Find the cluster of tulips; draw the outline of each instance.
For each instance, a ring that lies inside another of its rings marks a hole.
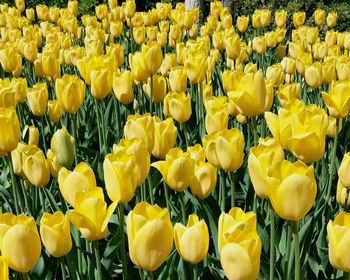
[[[317,9],[309,26],[305,25],[305,11],[289,15],[283,10],[273,12],[267,9],[257,10],[250,16],[234,16],[218,1],[210,2],[210,14],[202,23],[199,9],[185,10],[184,4],[157,3],[155,8],[147,12],[137,12],[135,0],[127,0],[119,5],[116,0],[96,6],[94,15],[78,15],[78,0],[69,0],[66,9],[41,5],[26,9],[24,0],[15,0],[15,8],[3,3],[0,8],[0,279],[111,279],[115,277],[126,279],[222,279],[226,276],[229,280],[266,279],[350,279],[350,212],[350,154],[349,150],[350,68],[350,32],[335,32],[337,13]],[[292,16],[292,30],[287,31],[288,17]]]

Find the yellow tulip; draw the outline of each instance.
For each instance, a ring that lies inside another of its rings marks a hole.
[[[51,175],[55,178],[58,178],[58,174],[61,169],[63,168],[59,163],[56,156],[51,150],[52,149],[48,149],[47,152],[47,158],[49,165]]]
[[[239,16],[237,19],[237,26],[238,30],[242,33],[246,31],[249,23],[249,17],[245,16]]]
[[[134,80],[136,80],[138,82],[145,82],[149,76],[149,74],[147,71],[146,64],[143,56],[141,52],[136,52],[133,54],[129,54],[130,67]]]
[[[184,64],[185,66],[186,74],[188,78],[192,83],[197,84],[203,82],[205,78],[206,73],[208,69],[208,66],[207,55],[204,51],[200,50],[195,50],[191,49],[186,52]]]
[[[337,42],[338,32],[337,32],[332,29],[331,29],[326,32],[325,41],[327,44],[329,48],[336,45]]]
[[[39,259],[41,251],[41,244],[39,234],[33,217],[28,217],[23,214],[16,216],[9,213],[0,214],[0,226],[3,230],[1,231],[0,238],[1,242],[0,247],[2,255],[5,257],[10,268],[16,271],[24,273],[29,272],[36,264]]]
[[[258,36],[253,38],[253,50],[257,51],[260,55],[261,54],[265,53],[267,45],[267,41],[265,36]]]
[[[336,24],[337,18],[337,13],[335,12],[330,12],[327,16],[327,25],[329,28],[333,28]]]
[[[339,80],[349,80],[350,78],[350,59],[346,57],[340,57],[337,59],[336,66],[336,71],[338,79]]]
[[[48,104],[48,113],[50,121],[57,123],[63,114],[63,110],[61,105],[59,101],[57,100],[49,100],[47,106]]]
[[[277,27],[281,28],[285,28],[286,26],[286,22],[287,12],[284,10],[279,10],[281,11],[276,11],[275,16],[275,22],[277,26]]]
[[[326,12],[325,11],[321,9],[316,9],[318,10],[315,10],[314,16],[315,24],[318,26],[322,25],[325,21],[326,16]]]
[[[330,115],[335,118],[343,118],[347,116],[349,112],[350,106],[350,81],[332,81],[331,86],[330,84],[329,92],[322,92],[322,97],[328,109]]]
[[[5,72],[15,72],[18,68],[19,66],[22,67],[22,62],[21,58],[19,62],[18,58],[19,54],[17,52],[15,48],[11,47],[5,47],[0,50],[0,62],[2,67]]]
[[[35,17],[35,10],[33,8],[30,8],[26,9],[26,16],[29,21],[34,21]]]
[[[238,58],[240,54],[241,50],[241,45],[240,38],[238,34],[235,33],[230,36],[225,36],[224,40],[225,50],[226,48],[227,57],[234,60]]]
[[[170,116],[180,123],[184,123],[188,121],[192,113],[191,103],[191,99],[190,95],[187,95],[183,92],[178,93],[176,92],[170,92],[165,96],[164,101],[164,108],[163,106],[164,114],[167,118],[168,117]]]
[[[266,83],[261,69],[254,74],[254,73],[241,74],[236,76],[237,80],[233,81],[233,90],[228,93],[229,98],[233,101],[237,108],[240,113],[246,116],[253,116],[258,115],[270,109],[272,105],[273,101],[273,89],[271,83]]]
[[[170,253],[173,245],[173,227],[170,220],[168,209],[159,207],[158,205],[151,205],[146,202],[139,202],[128,215],[126,225],[127,223],[127,230],[129,250],[130,258],[135,265],[148,271],[155,271],[166,259]]]
[[[59,20],[60,15],[60,11],[58,7],[50,7],[49,12],[49,16],[51,21],[53,22],[57,22],[58,18]]]
[[[63,167],[58,174],[58,183],[60,191],[64,199],[75,208],[76,200],[76,194],[80,191],[88,191],[92,189],[96,188],[96,179],[93,171],[89,165],[85,162],[81,162],[75,167],[73,171],[70,171]]]
[[[17,146],[19,141],[20,133],[20,127],[16,112],[14,108],[10,108],[2,107],[0,109],[0,121],[1,119],[0,126],[0,154],[5,154],[14,150]]]
[[[159,71],[163,76],[168,76],[170,70],[174,67],[175,67],[176,63],[176,54],[174,53],[166,53],[163,61]],[[186,74],[184,74],[185,76],[186,78]]]
[[[129,18],[133,17],[136,11],[136,4],[134,0],[128,0],[124,2],[123,1],[123,6],[122,6],[124,10],[124,14]]]
[[[7,260],[4,256],[0,256],[0,278],[4,280],[9,280],[9,268],[7,262]]]
[[[312,46],[312,50],[314,58],[318,60],[322,59],[327,56],[328,48],[328,46],[326,42],[317,42]]]
[[[339,119],[339,122],[337,122],[337,119],[333,117],[329,116],[328,119],[327,136],[331,138],[335,138],[336,130],[336,125],[337,123],[338,134],[341,131],[342,127],[342,119]]]
[[[322,83],[331,83],[334,79],[335,81],[336,73],[336,64],[335,59],[330,59],[326,61],[325,61],[321,64],[322,74]]]
[[[310,210],[315,200],[317,191],[317,187],[314,175],[314,166],[308,166],[304,163],[300,161],[294,163],[284,160],[274,165],[267,170],[267,185],[269,198],[276,213],[284,219],[292,221],[300,221]]]
[[[285,76],[281,64],[276,64],[269,66],[266,70],[266,79],[275,87],[277,87],[283,84]]]
[[[190,154],[190,156],[195,162],[196,163],[200,162],[204,162],[206,161],[206,157],[204,148],[199,144],[198,143],[193,146],[191,146],[187,147],[187,152],[191,153]]]
[[[165,161],[160,161],[152,163],[151,166],[152,166],[159,170],[168,186],[175,191],[180,192],[186,189],[190,185],[193,175],[194,163],[190,156],[190,152],[184,152],[179,148],[173,148],[168,151],[165,158]]]
[[[42,68],[45,75],[50,77],[55,78],[60,77],[60,65],[59,58],[54,55],[54,53],[43,53],[42,58],[41,56],[42,64]]]
[[[261,14],[260,10],[255,10],[252,16],[252,25],[254,29],[258,29],[261,28],[262,24],[261,23],[260,14]]]
[[[248,159],[248,167],[250,178],[256,193],[259,197],[268,198],[267,179],[267,172],[268,168],[277,163],[281,162],[284,158],[284,153],[282,148],[276,140],[272,138],[266,138],[264,139],[260,139],[258,146],[250,148],[250,153]]]
[[[107,209],[107,204],[104,199],[103,189],[97,187],[89,190],[77,192],[75,196],[75,203],[74,210],[70,210],[66,213],[70,221],[81,233],[84,238],[90,241],[93,241],[101,239],[105,237],[107,233],[108,227],[108,223],[117,205],[117,202],[113,202]]]
[[[125,71],[118,73],[114,73],[113,76],[113,92],[118,101],[125,105],[129,104],[134,100],[133,83],[133,79],[132,74],[130,71],[126,70]]]
[[[244,153],[244,136],[240,129],[235,128],[219,131],[209,135],[204,136],[203,141],[204,148],[206,152],[206,156],[209,162],[217,168],[222,168],[226,171],[233,171],[239,169],[243,163]]]
[[[263,9],[261,10],[260,11],[260,20],[262,27],[265,27],[269,25],[271,20],[271,10],[267,9]]]
[[[204,220],[200,220],[196,214],[191,214],[188,218],[187,226],[182,225],[181,223],[176,223],[174,229],[174,239],[176,248],[182,259],[193,264],[196,264],[203,260],[207,255],[209,247],[209,233],[207,225]]]
[[[345,212],[339,212],[336,217],[334,221],[329,221],[327,227],[327,233],[329,242],[328,243],[328,248],[329,258],[331,265],[337,269],[342,270],[346,272],[350,272],[350,267],[348,259],[349,259],[349,253],[346,249],[349,244],[350,224],[350,214]]]
[[[131,140],[135,138],[140,138],[144,143],[150,155],[153,149],[155,140],[154,139],[154,121],[152,117],[149,113],[147,113],[143,115],[135,114],[137,115],[129,115],[127,119],[127,121],[124,127],[124,135],[126,139]]]
[[[133,28],[133,38],[136,43],[136,44],[140,45],[143,44],[146,39],[146,30],[144,26],[139,26],[141,27],[137,27]]]
[[[30,109],[35,116],[43,116],[45,113],[48,100],[48,91],[46,83],[37,83],[39,84],[35,84],[32,88],[28,88],[27,95],[27,101]]]
[[[85,94],[85,85],[83,81],[76,76],[72,75],[65,74],[61,79],[56,79],[55,84],[55,90],[57,98],[61,106],[65,112],[72,113],[76,113],[80,107],[84,100]]]
[[[205,126],[207,134],[216,133],[214,132],[220,131],[224,129],[227,129],[228,125],[229,112],[228,103],[226,102],[220,102],[220,98],[217,102],[215,98],[212,102],[206,102],[205,105],[206,111],[205,122]]]
[[[196,162],[195,163],[194,168],[194,172],[192,180],[190,184],[190,186],[192,194],[200,198],[200,199],[204,199],[208,197],[213,191],[215,188],[217,180],[217,170],[213,165],[208,162],[200,161]],[[203,151],[205,150],[202,147]],[[192,158],[192,154],[191,152],[191,156]]]
[[[15,4],[17,9],[21,12],[23,12],[25,9],[25,1],[23,0],[15,0]]]
[[[11,86],[9,87],[4,87],[1,89],[0,90],[0,107],[16,107],[16,102],[15,95]]]
[[[13,169],[15,174],[24,178],[25,177],[24,175],[22,163],[22,153],[28,149],[28,145],[26,143],[22,142],[19,142],[17,148],[11,152],[11,158],[13,166]]]
[[[336,195],[336,199],[337,203],[338,203],[344,207],[350,205],[350,199],[348,189],[343,186],[340,180],[341,179],[338,179]]]
[[[112,92],[112,82],[113,76],[112,78],[112,73],[109,69],[105,68],[104,69],[94,70],[92,70],[90,75],[91,81],[91,95],[100,100],[103,100],[108,94]]]
[[[153,156],[160,159],[164,159],[169,150],[175,146],[176,142],[177,134],[177,130],[176,126],[175,126],[172,118],[168,118],[164,121],[160,120],[156,115],[152,118],[154,119],[155,133],[155,141],[152,153]]]
[[[214,31],[212,35],[212,37],[213,47],[218,50],[221,51],[225,49],[224,39],[224,35],[225,35],[223,31]]]
[[[310,44],[314,44],[318,38],[318,27],[309,27],[308,26],[306,35],[307,43]]]
[[[55,155],[60,165],[69,168],[72,166],[74,159],[74,151],[75,139],[70,135],[65,127],[61,128],[63,129],[58,129],[53,135],[51,139],[51,149],[52,151]]]
[[[151,96],[151,89],[152,91],[152,98],[153,102],[161,102],[163,101],[167,91],[166,80],[162,75],[153,75],[152,77],[148,78],[148,81],[146,85],[146,92],[148,96]],[[152,80],[152,90],[151,87],[151,78]]]
[[[305,73],[305,80],[308,85],[315,89],[316,88],[320,87],[322,83],[322,71],[321,64],[317,62],[314,63],[306,68]]]
[[[297,28],[303,25],[305,21],[306,16],[305,12],[295,12],[293,15],[292,19],[293,21],[293,25]]]
[[[180,93],[181,92],[185,92],[187,88],[187,80],[186,71],[184,66],[176,66],[172,68],[171,69],[169,73],[169,82],[170,88],[172,92],[176,92]]]
[[[55,257],[61,257],[69,253],[72,247],[72,241],[70,233],[70,224],[67,216],[66,216],[60,211],[58,211],[53,214],[48,213],[44,213],[40,221],[40,231],[41,239],[45,247],[50,254]]]
[[[299,98],[301,93],[301,84],[299,83],[292,83],[288,84],[284,84],[286,85],[281,84],[280,86],[277,94],[280,102],[281,102],[282,105],[284,105],[293,101],[294,100]]]
[[[269,31],[271,32],[266,32],[264,36],[265,36],[267,45],[270,48],[275,48],[278,42],[278,33],[274,31]],[[253,47],[254,49],[254,44]]]
[[[13,78],[11,81],[11,85],[13,90],[15,94],[16,101],[22,103],[26,100],[27,94],[27,80],[24,78]]]
[[[338,170],[338,173],[339,179],[342,185],[346,188],[350,189],[350,176],[349,172],[350,168],[350,151],[343,156],[343,157],[342,161]]]
[[[149,42],[148,44],[144,44],[142,47],[141,53],[145,63],[145,67],[147,72],[151,75],[152,75],[156,74],[162,63],[163,59],[162,52],[161,48],[159,44],[155,42]]]
[[[33,145],[38,146],[39,140],[39,131],[37,127],[33,126],[31,126],[25,125],[25,126],[22,133],[22,137],[23,139],[27,139],[27,144],[29,145]]]

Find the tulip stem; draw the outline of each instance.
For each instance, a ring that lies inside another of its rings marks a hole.
[[[235,175],[234,171],[232,172],[231,173],[231,208],[234,207],[235,207]]]
[[[152,271],[148,271],[147,273],[150,280],[153,280],[154,279],[153,274],[153,272]]]
[[[286,255],[283,257],[285,258],[284,263],[284,274],[286,279],[289,279],[289,275],[288,271],[289,271],[288,267],[290,254],[291,252],[292,234],[292,230],[291,225],[292,224],[288,223],[287,239],[287,243]]]
[[[186,147],[189,147],[188,131],[187,128],[186,123],[183,123],[181,124],[183,128],[184,134],[185,139]]]
[[[29,273],[22,273],[22,279],[24,280],[28,280],[29,279],[28,274]]]
[[[333,180],[334,166],[335,162],[337,145],[338,141],[339,123],[339,119],[336,119],[336,130],[333,148],[331,156],[330,167],[329,175],[329,179],[327,189],[326,203],[329,204],[330,204],[330,199],[332,187]]]
[[[257,124],[256,117],[254,116],[251,117],[252,122],[253,138],[254,142],[254,146],[257,146],[258,142],[257,128]]]
[[[193,264],[193,279],[196,280],[198,279],[198,271],[197,264]]]
[[[292,222],[293,224],[292,223],[293,238],[294,242],[295,258],[295,280],[300,280],[300,243],[298,231],[298,222]]]
[[[101,118],[99,110],[99,106],[98,101],[95,97],[94,99],[95,111],[97,122],[98,135],[100,151],[101,153],[104,146],[103,141],[103,139],[101,127],[102,125]]]
[[[171,213],[170,209],[169,198],[169,193],[168,188],[164,180],[163,181],[163,185],[165,194],[166,202],[167,209],[169,210],[169,213]]]
[[[274,268],[275,250],[275,217],[273,208],[270,202],[269,205],[270,223],[270,280],[273,280],[274,278],[274,272],[275,266]]]
[[[153,110],[153,75],[151,75],[150,80],[150,113],[152,116]]]
[[[62,279],[67,279],[66,271],[64,263],[64,259],[62,257],[60,260],[61,271],[62,275]]]
[[[119,135],[121,128],[121,119],[120,108],[120,104],[118,102],[117,98],[114,98],[114,105],[116,113],[117,120],[116,122],[116,126],[117,132],[116,134],[119,140]]]
[[[148,182],[149,192],[151,204],[154,204],[154,198],[152,184],[150,177],[150,175],[147,179]]]
[[[19,212],[18,195],[18,188],[17,183],[14,172],[13,167],[11,156],[10,153],[6,158],[8,162],[8,165],[10,170],[11,178],[11,182],[13,194],[13,197],[15,205],[15,213],[17,214],[21,213]]]
[[[122,270],[123,278],[124,280],[127,279],[127,263],[125,247],[124,225],[124,205],[125,204],[121,203],[119,205],[119,210],[120,218],[119,216],[120,228],[120,235],[121,245],[122,263]]]
[[[40,133],[42,137],[43,145],[44,149],[44,153],[46,153],[47,150],[45,136],[45,132],[44,128],[45,130],[44,121],[44,116],[42,116],[40,121],[41,131]]]
[[[179,193],[180,197],[180,201],[179,199],[181,205],[182,219],[184,224],[186,224],[187,223],[186,216],[185,202],[184,199],[184,193],[183,191]]]
[[[220,207],[222,212],[225,212],[225,180],[225,171],[222,169],[220,169],[220,182],[219,197]]]
[[[72,131],[72,132],[74,140],[74,144],[73,146],[74,150],[74,154],[75,166],[79,165],[78,164],[77,147],[77,139],[76,122],[76,116],[77,115],[73,114],[71,115]]]
[[[98,240],[94,241],[93,240],[93,244],[95,255],[96,264],[98,275],[97,279],[100,280],[104,279],[103,278],[102,274],[101,261],[99,249]]]

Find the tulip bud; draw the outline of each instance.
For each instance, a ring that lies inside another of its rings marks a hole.
[[[187,95],[183,92],[179,93],[175,92],[171,92],[166,95],[164,99],[164,108],[163,108],[165,117],[169,117],[170,116],[180,123],[184,123],[188,121],[192,113],[191,103],[191,99],[190,95]]]
[[[293,23],[296,28],[297,28],[303,25],[305,21],[306,15],[306,13],[304,12],[295,12],[293,15]]]
[[[200,83],[204,81],[206,72],[207,72],[208,66],[207,55],[204,51],[190,50],[186,52],[185,61],[185,66],[186,74],[188,78],[192,83],[196,84]]]
[[[143,44],[141,53],[143,58],[145,62],[146,70],[150,75],[152,75],[156,74],[162,63],[163,59],[162,52],[160,47],[158,43],[154,42],[150,42],[146,45],[144,45]]]
[[[253,49],[259,53],[260,54],[261,54],[265,53],[267,45],[267,41],[265,37],[263,36],[253,37]]]
[[[70,224],[67,216],[66,216],[60,211],[58,211],[53,214],[50,214],[45,212],[42,217],[40,223],[40,231],[41,239],[45,247],[50,254],[55,257],[61,257],[69,253],[72,247],[72,241],[70,233]]]
[[[307,67],[305,71],[305,80],[307,84],[313,88],[317,88],[321,86],[322,82],[322,71],[321,66],[318,62],[314,63],[310,66]]]
[[[277,27],[281,28],[285,28],[286,24],[286,22],[287,12],[284,10],[280,10],[275,13],[275,20]]]
[[[163,76],[159,75],[153,75],[152,77],[148,78],[148,81],[146,85],[146,91],[147,95],[151,97],[152,95],[152,101],[155,102],[161,102],[163,101],[166,94],[167,88],[166,84],[166,80]],[[151,84],[151,80],[152,78],[152,82]],[[151,86],[152,84],[152,88],[151,90]]]
[[[172,118],[167,118],[167,119],[163,121],[158,118],[159,117],[154,116],[153,119],[154,119],[155,133],[155,141],[152,153],[153,156],[160,159],[164,159],[169,150],[175,146],[176,142],[177,134],[177,130],[176,126],[175,126]]]
[[[239,16],[237,19],[237,27],[240,32],[243,33],[246,31],[249,23],[249,17],[245,16]]]
[[[105,68],[106,69],[92,70],[90,75],[91,81],[91,95],[100,100],[103,100],[112,90],[112,73],[109,69]]]
[[[130,71],[126,70],[120,73],[114,73],[113,76],[113,91],[115,96],[118,100],[120,102],[125,105],[129,104],[134,100],[133,85],[133,81],[132,74]]]
[[[190,186],[192,194],[202,199],[208,198],[215,188],[217,180],[217,170],[213,165],[208,162],[207,162],[200,161],[195,163],[194,168],[194,173]],[[192,154],[191,152],[191,156],[192,158]],[[203,151],[204,153],[204,148]]]
[[[19,142],[20,134],[20,126],[15,109],[10,107],[11,108],[1,107],[0,110],[0,121],[1,119],[0,126],[0,154],[5,154],[12,151],[12,150],[16,149],[17,146]]]
[[[344,207],[345,207],[350,205],[350,198],[348,189],[343,186],[340,180],[341,179],[338,179],[336,195],[336,199],[337,203],[338,203]]]
[[[335,118],[343,118],[347,116],[349,112],[350,106],[350,81],[332,81],[328,93],[322,91],[322,97],[328,109],[330,115]]]
[[[336,24],[337,18],[337,13],[335,12],[330,12],[327,17],[327,25],[329,28],[333,28]]]
[[[236,59],[239,57],[241,50],[241,45],[240,38],[237,33],[232,35],[224,38],[224,43],[227,55],[228,58],[232,59]]]
[[[57,100],[49,100],[48,103],[48,113],[50,121],[57,123],[63,114],[64,113],[59,101]]]
[[[27,141],[26,141],[28,145],[33,145],[38,146],[39,140],[39,130],[35,126],[31,126],[25,125],[25,126],[22,133],[22,137],[23,139],[27,139]]]
[[[338,172],[339,179],[341,183],[345,188],[350,189],[350,152],[349,152],[345,154],[340,165]]]
[[[325,21],[326,13],[324,10],[318,9],[316,9],[314,14],[315,24],[318,26],[322,25]]]
[[[27,100],[29,107],[34,115],[37,116],[43,116],[45,113],[48,100],[48,91],[46,83],[38,83],[33,86],[33,88],[28,88],[27,96]]]
[[[24,78],[13,78],[11,81],[11,85],[13,90],[15,94],[16,101],[22,103],[26,100],[27,94],[27,80]]]
[[[74,160],[74,150],[75,140],[68,132],[64,126],[62,129],[58,129],[54,134],[52,137],[51,142],[51,149],[52,151],[55,155],[60,165],[65,167],[69,169],[72,165]]]
[[[187,78],[185,68],[182,66],[176,66],[172,68],[169,73],[169,83],[171,91],[176,92],[185,92],[187,88]]]

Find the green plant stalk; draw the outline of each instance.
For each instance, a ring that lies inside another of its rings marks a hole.
[[[235,171],[231,172],[231,208],[235,207],[235,172],[233,172]]]
[[[98,240],[94,241],[93,242],[94,252],[95,254],[96,266],[98,274],[97,280],[103,280],[101,264],[101,261],[99,249]]]
[[[64,259],[62,258],[60,258],[60,263],[61,269],[62,279],[67,279],[66,271],[64,263]]]
[[[169,214],[171,209],[170,208],[169,197],[169,193],[168,186],[166,184],[164,178],[163,181],[163,185],[165,194],[166,202],[166,206],[169,211]]]
[[[154,198],[152,184],[150,176],[148,176],[148,179],[147,177],[149,191],[150,199],[151,204],[154,204]]]
[[[28,273],[22,273],[22,279],[24,280],[28,280],[29,278]]]
[[[126,280],[127,278],[127,263],[125,247],[125,243],[124,226],[124,205],[125,204],[121,203],[119,205],[119,210],[120,218],[119,216],[120,228],[120,234],[121,246],[122,264],[122,269],[123,279]]]
[[[121,119],[120,108],[120,104],[117,102],[120,102],[116,99],[118,98],[113,97],[114,99],[114,106],[116,114],[117,119],[116,124],[116,132],[117,132],[116,134],[119,138],[119,134],[121,129]]]
[[[334,166],[335,162],[337,145],[338,141],[339,127],[339,119],[336,119],[336,130],[334,142],[331,157],[330,168],[329,175],[329,179],[327,189],[327,194],[325,200],[326,198],[326,204],[330,204],[330,199],[332,187],[333,180]]]
[[[183,129],[185,139],[186,147],[189,147],[188,131],[186,124],[187,123],[182,123],[181,125]]]
[[[198,279],[198,269],[197,264],[193,264],[193,279],[196,280]]]
[[[151,75],[150,82],[150,114],[154,113],[153,112],[153,75]]]
[[[150,280],[153,280],[154,279],[153,272],[152,271],[148,271],[147,273]]]
[[[99,111],[99,106],[98,101],[97,99],[93,97],[94,101],[94,106],[97,122],[98,135],[100,151],[102,151],[102,150],[104,146],[102,133],[101,126],[102,126],[101,117]]]
[[[287,245],[286,254],[284,257],[284,275],[285,279],[289,279],[289,274],[291,273],[288,273],[289,269],[289,263],[292,263],[292,261],[289,262],[289,258],[291,253],[292,233],[292,229],[290,223],[288,223],[287,240]]]
[[[180,201],[179,199],[181,205],[182,219],[184,224],[186,225],[187,223],[187,219],[185,206],[184,195],[184,191],[183,191],[179,193],[180,197]]]
[[[40,133],[42,137],[43,144],[44,150],[45,155],[47,150],[47,149],[45,137],[44,128],[44,116],[41,116],[40,123],[40,129],[41,129]]]
[[[76,167],[78,164],[77,146],[77,136],[76,119],[76,114],[71,114],[72,131],[73,136],[74,140],[74,162]]]
[[[220,208],[222,212],[225,212],[225,180],[225,171],[222,169],[220,169],[220,181],[219,198]]]
[[[291,222],[293,223],[292,227],[293,233],[294,246],[295,256],[295,280],[299,280],[301,279],[300,276],[300,243],[298,231],[299,231],[298,226],[298,222]]]
[[[25,201],[25,206],[28,212],[31,214],[32,212],[29,206],[28,197],[27,190],[25,186],[24,185],[24,179],[21,178],[20,180],[20,184],[23,191],[24,203]]]
[[[274,280],[274,274],[275,268],[274,264],[275,254],[275,217],[273,208],[270,202],[269,204],[270,223],[270,280]]]
[[[256,117],[254,116],[252,116],[251,119],[252,128],[253,132],[253,136],[254,146],[257,146],[258,142],[257,128],[257,124]]]
[[[11,154],[10,154],[7,156],[6,157],[10,171],[12,186],[13,195],[15,206],[15,214],[19,214],[20,212],[19,213],[18,195],[18,188],[17,183],[14,172],[13,167],[11,156]]]

